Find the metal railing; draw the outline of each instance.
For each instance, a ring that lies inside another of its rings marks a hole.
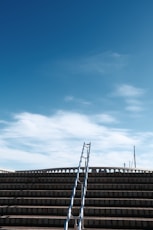
[[[153,173],[153,170],[149,169],[133,168],[127,167],[107,167],[103,166],[103,167],[98,166],[96,167],[89,167],[89,173],[123,173]],[[42,169],[24,170],[20,170],[14,171],[12,172],[19,173],[30,173],[28,174],[33,173],[35,174],[40,173],[69,173],[67,174],[73,173],[77,173],[78,169],[78,167],[66,167],[62,168],[62,167],[60,168],[54,168]],[[80,172],[84,172],[84,167],[81,167],[80,170]],[[8,171],[6,172],[10,172],[12,171]],[[5,172],[4,170],[3,172]]]
[[[83,214],[85,201],[85,197],[87,186],[88,171],[88,167],[90,151],[90,145],[92,144],[85,144],[84,142],[81,154],[78,168],[74,185],[72,192],[72,194],[69,208],[68,209],[67,218],[65,222],[64,229],[65,230],[69,229],[68,228],[69,222],[71,218],[75,219],[75,229],[77,229],[77,225],[80,230],[83,222]],[[84,157],[85,159],[85,172],[84,183],[82,183],[82,187],[81,202],[80,215],[78,217],[74,217],[72,214],[72,210],[74,202],[76,192],[77,188],[78,182],[81,183],[79,179],[80,174],[81,164]],[[87,149],[87,154],[86,158],[84,155],[84,151],[86,147]],[[77,224],[77,220],[79,220],[79,225]]]

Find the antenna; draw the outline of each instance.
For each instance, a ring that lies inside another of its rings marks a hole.
[[[136,158],[135,149],[135,145],[134,147],[134,166],[136,169]]]

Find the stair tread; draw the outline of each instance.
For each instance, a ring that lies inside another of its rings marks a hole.
[[[58,230],[63,230],[63,228],[49,227],[30,227],[16,226],[12,227],[14,226],[1,226],[0,229],[3,230],[38,230],[36,229],[41,230],[53,229]],[[73,230],[71,229],[73,228],[68,228],[71,230]],[[74,230],[74,227],[73,229]]]
[[[27,219],[61,219],[65,220],[67,218],[64,216],[60,216],[54,215],[56,216],[38,215],[2,215],[1,214],[0,219],[8,218],[13,219],[13,218],[24,219],[22,218]],[[84,220],[123,220],[140,221],[152,221],[153,223],[153,218],[149,218],[137,217],[98,217],[90,216],[86,216],[85,215]]]
[[[123,200],[136,200],[140,201],[138,200],[142,201],[140,200],[145,201],[143,200],[148,201],[153,201],[153,198],[129,198],[131,197],[127,198],[126,197],[124,198],[120,198],[122,197],[116,198],[114,197],[113,199],[112,197],[108,198],[109,197],[103,198],[104,197],[96,198],[97,197],[93,198],[92,197],[90,198],[86,197],[86,201],[89,200],[99,200],[97,201],[102,200],[114,200],[116,201],[121,200],[125,201]],[[24,197],[0,197],[0,200],[8,199],[12,199],[14,200],[19,199],[24,200],[24,199],[28,200],[30,199],[43,200],[41,199],[50,200],[54,200],[58,199],[61,200],[59,199],[63,200],[63,198],[63,197],[46,197],[48,196],[44,197],[26,197],[22,196]],[[70,198],[66,197],[64,197],[65,201],[66,200],[70,200]],[[81,199],[77,197],[74,199],[78,200]]]
[[[53,229],[56,230],[63,230],[63,228],[49,227],[31,227],[15,226],[16,227],[8,226],[1,226],[1,230],[21,230],[19,229],[24,230],[38,230],[36,229],[41,230]],[[109,228],[105,229],[107,228],[94,228],[94,230],[100,230],[98,229],[107,230],[113,230],[113,228],[109,229],[111,228],[107,229]],[[93,228],[84,228],[84,230],[93,230]],[[69,228],[69,230],[74,230],[74,228]],[[137,229],[130,228],[130,230],[135,230]],[[129,230],[127,229],[119,229],[122,230]],[[138,229],[141,230],[143,229]]]
[[[56,208],[61,209],[65,208],[68,209],[68,206],[53,206],[49,205],[51,206],[41,205],[0,205],[0,208],[30,208],[45,209],[54,209]],[[117,209],[124,210],[153,210],[153,208],[151,207],[122,207],[118,206],[112,207],[111,206],[105,207],[97,207],[89,206],[85,206],[85,209],[95,209],[99,210],[97,209],[104,210],[102,209],[106,210],[104,209],[110,210],[108,209],[117,210]],[[74,208],[80,208],[80,206],[74,206]]]
[[[148,192],[149,193],[153,192],[153,190],[135,190],[117,189],[119,190],[113,189],[99,189],[97,190],[91,189],[86,191],[88,192],[86,193],[91,192],[96,192],[94,193],[101,192],[127,192],[131,193],[136,192],[143,193],[144,191],[144,193]],[[60,189],[29,189],[31,190],[27,189],[3,189],[5,190],[0,190],[0,192],[2,191],[4,192],[9,191],[9,192],[13,191],[20,192],[24,191],[33,192],[31,191],[38,192],[42,192],[46,191],[59,192],[63,191],[63,188],[62,190]],[[73,190],[71,189],[64,189],[65,192],[66,191],[70,192]],[[81,191],[79,190],[78,190],[79,192]]]

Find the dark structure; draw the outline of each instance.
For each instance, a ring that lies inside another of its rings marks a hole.
[[[64,229],[64,223],[66,218],[76,174],[77,168],[64,168],[62,169],[55,169],[37,170],[14,172],[4,172],[0,173],[0,229],[4,230],[9,230],[26,229],[30,230],[35,229]],[[84,218],[84,229],[134,229],[153,229],[153,172],[151,171],[121,168],[91,167],[89,169],[87,193],[85,201]],[[78,184],[74,206],[72,212],[74,217],[78,215],[81,197],[81,185]],[[69,224],[69,229],[74,229],[74,220],[72,217]],[[80,181],[82,177],[84,168],[81,168]]]

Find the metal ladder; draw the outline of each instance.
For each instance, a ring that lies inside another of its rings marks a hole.
[[[81,154],[78,168],[74,185],[72,192],[72,194],[69,209],[68,207],[67,218],[65,222],[64,229],[64,230],[68,230],[69,224],[70,219],[75,219],[74,229],[79,230],[85,229],[84,228],[84,214],[85,198],[87,189],[87,185],[89,166],[89,161],[90,153],[91,143],[88,144],[84,143],[83,146]],[[73,216],[72,211],[73,206],[76,192],[78,183],[81,183],[81,204],[79,214],[79,216]],[[82,183],[79,179],[80,174],[81,170],[82,166],[81,168],[82,160],[85,159],[85,165],[83,168],[84,176],[84,180]],[[86,157],[85,154],[85,148],[86,150]]]

